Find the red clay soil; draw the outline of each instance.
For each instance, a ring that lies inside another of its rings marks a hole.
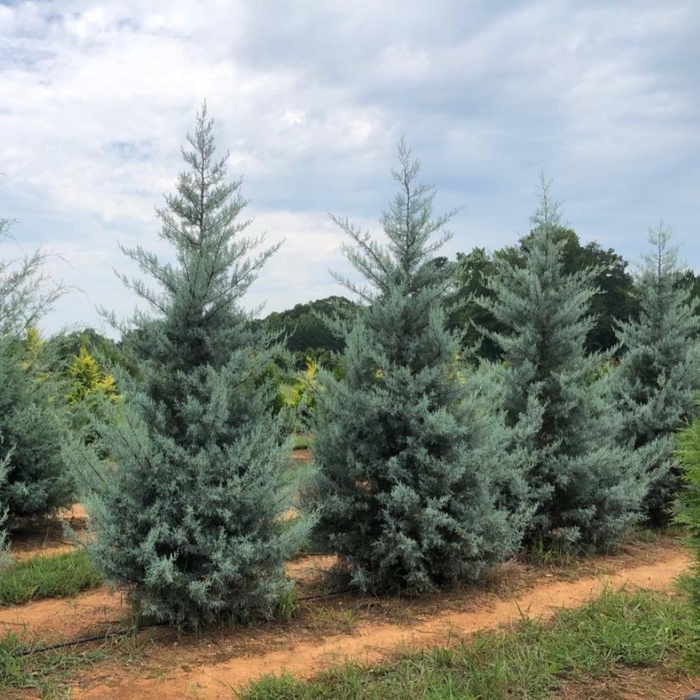
[[[478,587],[464,587],[417,599],[381,599],[344,595],[319,598],[329,589],[327,575],[335,563],[334,557],[305,556],[288,564],[287,575],[296,581],[301,599],[310,595],[315,599],[301,603],[297,617],[289,623],[275,622],[250,628],[226,628],[181,636],[167,628],[145,631],[125,643],[138,661],[124,662],[124,649],[114,646],[114,657],[76,675],[70,697],[86,700],[172,700],[191,697],[206,700],[232,697],[231,689],[267,674],[285,671],[305,679],[322,669],[348,659],[375,662],[400,649],[450,645],[482,628],[492,628],[520,619],[521,613],[547,618],[559,607],[576,607],[598,596],[604,587],[636,586],[664,590],[690,563],[678,539],[663,539],[650,543],[634,542],[620,555],[571,562],[566,566],[539,567],[518,560],[499,566],[493,576]],[[23,636],[51,643],[128,627],[129,609],[121,597],[100,589],[70,599],[39,601],[20,606],[0,608],[0,634],[9,628]],[[671,683],[666,679],[644,680],[637,669],[593,686],[571,687],[570,700],[665,698],[684,698],[697,685],[692,681]],[[13,553],[19,558],[38,553],[49,554],[69,547],[58,524],[49,523],[13,540]],[[85,525],[85,513],[79,506],[64,514],[78,530]]]
[[[289,634],[286,639],[287,645],[270,651],[240,650],[235,655],[210,663],[186,663],[165,670],[153,668],[150,672],[151,677],[133,677],[133,669],[113,668],[107,677],[91,685],[87,678],[72,689],[71,698],[115,700],[179,700],[190,697],[202,700],[231,699],[232,689],[268,674],[285,671],[301,678],[306,678],[331,665],[350,659],[366,662],[376,662],[402,648],[429,647],[436,644],[444,646],[457,642],[479,629],[492,628],[520,619],[522,614],[536,617],[549,618],[557,608],[577,607],[599,596],[605,587],[617,589],[626,585],[659,590],[666,589],[689,565],[689,556],[677,552],[660,562],[627,567],[607,576],[587,577],[572,581],[545,582],[528,592],[510,600],[494,598],[488,607],[467,611],[439,611],[433,615],[425,615],[414,625],[361,622],[350,632],[330,635],[319,640],[297,641]],[[171,661],[177,661],[177,642],[173,642]]]
[[[560,692],[559,697],[573,700],[684,700],[687,696],[700,689],[700,676],[671,679],[664,677],[658,669],[636,668],[619,668],[612,674],[604,678],[566,683]]]

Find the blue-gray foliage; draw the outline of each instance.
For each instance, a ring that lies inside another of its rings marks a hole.
[[[496,259],[497,273],[488,281],[493,296],[481,300],[505,330],[490,335],[503,351],[504,363],[494,370],[501,375],[503,390],[501,399],[508,425],[515,428],[524,420],[531,427],[520,431],[520,446],[532,455],[528,478],[535,511],[526,535],[527,546],[567,546],[600,548],[616,544],[626,529],[635,520],[649,483],[641,460],[628,443],[617,443],[620,419],[609,398],[607,357],[599,354],[585,356],[584,341],[594,321],[589,314],[590,299],[597,291],[593,283],[595,269],[567,275],[563,269],[563,242],[555,235],[560,224],[558,205],[549,199],[547,184],[543,180],[541,203],[533,218],[534,229],[527,242],[523,267],[504,259]],[[539,425],[532,429],[533,407],[540,407]]]
[[[695,398],[700,388],[700,317],[698,313],[698,300],[691,300],[690,291],[682,286],[681,281],[684,271],[678,263],[678,250],[670,245],[671,233],[662,226],[650,232],[649,241],[654,251],[644,257],[645,263],[636,280],[640,301],[640,317],[618,324],[617,333],[623,352],[613,380],[614,399],[623,417],[620,440],[625,443],[632,441],[648,461],[648,468],[655,476],[644,504],[644,511],[649,522],[659,526],[670,518],[669,508],[680,486],[679,472],[674,458],[675,440],[674,433],[698,416],[698,409]]]
[[[0,438],[0,571],[11,563],[11,558],[8,551],[8,546],[7,533],[5,528],[8,512],[7,504],[2,492],[2,488],[6,481],[9,464],[9,458],[10,454],[8,450],[3,449],[2,441]]]
[[[262,241],[242,236],[250,221],[240,219],[246,202],[240,195],[241,181],[226,180],[226,157],[216,161],[212,120],[208,119],[204,105],[182,156],[189,168],[180,175],[176,191],[159,211],[162,239],[172,247],[174,262],[165,262],[141,247],[124,251],[156,285],[153,289],[141,280],[122,279],[150,304],[150,312],[137,312],[128,337],[142,377],[138,385],[116,369],[122,401],[106,409],[111,419],[94,427],[97,437],[91,448],[74,453],[84,484],[88,487],[90,520],[96,539],[90,551],[108,583],[124,588],[144,615],[178,624],[195,625],[224,617],[270,616],[290,585],[284,575],[284,563],[303,533],[280,520],[289,502],[290,490],[284,482],[290,455],[281,420],[269,411],[276,388],[265,368],[271,357],[270,338],[258,338],[251,329],[251,318],[240,306],[242,297],[276,247],[251,255]]]
[[[400,191],[380,222],[388,241],[384,246],[344,219],[334,219],[352,240],[344,246],[345,256],[366,281],[358,284],[337,275],[340,282],[359,295],[366,305],[346,337],[346,347],[339,360],[344,380],[322,371],[316,396],[314,459],[318,472],[310,500],[322,508],[314,536],[321,549],[337,554],[351,573],[352,582],[362,590],[379,591],[396,590],[425,591],[446,582],[476,578],[486,565],[506,556],[519,547],[524,513],[498,505],[502,490],[515,495],[514,502],[522,503],[522,483],[519,451],[505,452],[504,443],[512,436],[486,406],[464,374],[458,337],[447,331],[443,302],[449,279],[433,262],[435,251],[449,238],[443,228],[452,214],[432,218],[433,188],[416,183],[419,167],[402,141],[399,147],[400,168],[394,174]]]
[[[39,360],[27,360],[23,344],[17,340],[5,338],[0,341],[0,440],[9,458],[5,483],[0,488],[11,521],[17,518],[45,515],[72,504],[74,496],[74,483],[61,452],[62,435],[65,428],[65,412],[61,411],[60,396],[61,386],[53,381],[52,376],[44,372],[44,367]]]
[[[54,379],[42,356],[27,352],[26,333],[63,293],[63,287],[53,282],[42,268],[47,256],[38,250],[21,258],[0,260],[0,449],[6,462],[5,480],[0,487],[0,498],[5,504],[10,521],[18,517],[44,515],[71,504],[73,497],[73,483],[60,452],[62,423],[61,398],[62,388]],[[10,220],[0,218],[0,240],[10,236]]]

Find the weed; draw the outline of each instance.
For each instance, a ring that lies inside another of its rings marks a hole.
[[[10,690],[23,690],[32,691],[33,695],[44,698],[57,698],[68,697],[68,690],[65,685],[65,681],[75,669],[81,666],[93,664],[106,658],[104,651],[91,649],[87,650],[78,648],[57,650],[33,654],[31,649],[37,649],[42,646],[42,642],[36,641],[28,645],[12,632],[7,632],[4,637],[0,637],[0,696],[5,697],[5,693]]]
[[[291,589],[289,592],[282,596],[278,602],[278,611],[281,618],[286,621],[291,620],[298,610],[298,594],[295,589]]]
[[[51,556],[38,556],[12,565],[0,573],[0,605],[17,605],[41,598],[53,598],[74,596],[81,591],[101,585],[101,577],[90,561],[86,551],[79,550]]]
[[[615,593],[605,592],[599,600],[577,610],[561,611],[548,623],[524,617],[505,630],[479,633],[459,645],[437,647],[427,652],[406,652],[392,661],[376,666],[349,664],[323,673],[309,682],[295,680],[288,676],[268,677],[253,684],[238,696],[244,700],[397,700],[409,697],[428,700],[464,699],[499,700],[526,698],[534,700],[557,697],[558,690],[568,681],[603,677],[613,674],[618,666],[634,667],[663,665],[672,671],[692,671],[697,660],[694,632],[688,620],[687,602],[682,597],[639,591],[634,593],[624,591]]]

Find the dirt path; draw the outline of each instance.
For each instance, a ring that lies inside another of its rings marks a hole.
[[[607,576],[583,578],[573,581],[547,583],[511,600],[496,600],[489,608],[463,612],[446,612],[424,617],[412,627],[398,624],[359,624],[352,633],[332,635],[319,642],[307,641],[292,643],[289,647],[261,654],[241,653],[218,663],[182,668],[166,673],[160,672],[156,678],[111,677],[88,689],[74,688],[71,697],[94,700],[142,700],[181,700],[185,698],[197,698],[201,700],[231,700],[231,689],[267,674],[285,671],[304,679],[324,668],[349,658],[365,662],[374,662],[402,647],[423,647],[435,644],[446,645],[457,641],[480,629],[491,628],[519,619],[522,613],[547,618],[558,608],[577,607],[599,596],[605,587],[616,589],[628,585],[660,590],[668,587],[674,579],[688,567],[689,557],[684,554],[676,554],[659,563],[628,567]]]
[[[23,636],[41,639],[42,642],[51,643],[65,639],[68,633],[72,639],[88,633],[93,634],[117,625],[123,626],[129,612],[128,606],[123,602],[121,595],[110,595],[106,589],[101,588],[93,592],[83,593],[75,598],[42,600],[19,606],[0,607],[0,634],[7,630],[11,630]]]

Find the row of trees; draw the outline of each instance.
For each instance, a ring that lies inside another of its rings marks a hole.
[[[143,614],[177,623],[196,624],[224,616],[270,615],[289,588],[283,563],[310,537],[321,550],[337,554],[354,584],[364,591],[429,590],[446,582],[476,578],[485,567],[524,547],[595,549],[615,547],[628,527],[643,518],[662,523],[679,483],[673,456],[673,431],[695,415],[693,396],[700,386],[697,312],[665,230],[652,234],[653,252],[639,281],[638,309],[615,325],[615,344],[596,335],[599,284],[609,276],[599,267],[568,268],[572,233],[561,226],[558,208],[544,180],[531,234],[509,253],[489,256],[476,283],[484,292],[464,297],[471,262],[460,261],[458,269],[437,257],[452,213],[433,218],[434,189],[418,182],[419,165],[403,142],[399,145],[398,194],[381,220],[385,244],[341,218],[335,219],[349,238],[343,252],[363,280],[337,278],[359,301],[351,314],[341,303],[326,311],[324,326],[338,340],[337,371],[319,371],[313,396],[314,470],[303,482],[289,461],[288,418],[271,410],[277,389],[271,363],[285,353],[275,329],[255,322],[241,307],[242,297],[276,248],[262,248],[263,239],[246,237],[240,182],[226,180],[226,157],[216,160],[212,125],[204,106],[183,155],[188,168],[159,212],[162,238],[173,247],[177,264],[167,263],[140,247],[124,251],[154,283],[123,278],[151,306],[122,327],[127,362],[112,368],[121,399],[98,393],[87,432],[63,449],[90,513],[92,557],[109,582],[126,589]],[[475,367],[467,358],[463,339],[477,311],[482,322],[475,330],[494,350]],[[292,505],[303,513],[294,522],[281,517]],[[11,475],[15,452],[4,457]],[[625,268],[610,252],[609,265]]]
[[[487,280],[495,275],[499,259],[519,266],[524,265],[526,251],[531,238],[531,233],[521,239],[517,246],[507,246],[492,252],[476,247],[469,254],[457,252],[455,260],[437,256],[433,261],[452,282],[445,296],[447,329],[460,332],[461,346],[470,361],[476,365],[483,360],[502,360],[502,350],[489,334],[502,330],[492,313],[480,300],[491,295]],[[590,302],[590,312],[594,322],[586,337],[585,345],[587,353],[610,350],[618,346],[618,322],[639,319],[641,298],[644,292],[640,285],[641,277],[635,277],[630,271],[628,262],[611,248],[605,249],[595,242],[584,244],[572,229],[558,225],[554,235],[562,244],[562,266],[567,275],[595,269],[593,280],[597,290]],[[285,333],[285,347],[293,354],[296,367],[301,370],[308,356],[330,367],[333,363],[335,354],[344,348],[343,339],[330,330],[322,317],[340,313],[350,321],[358,311],[361,305],[343,296],[334,296],[298,305],[286,311],[272,313],[258,322],[269,330]],[[700,278],[691,270],[677,263],[674,285],[688,291],[692,300],[700,298]]]

